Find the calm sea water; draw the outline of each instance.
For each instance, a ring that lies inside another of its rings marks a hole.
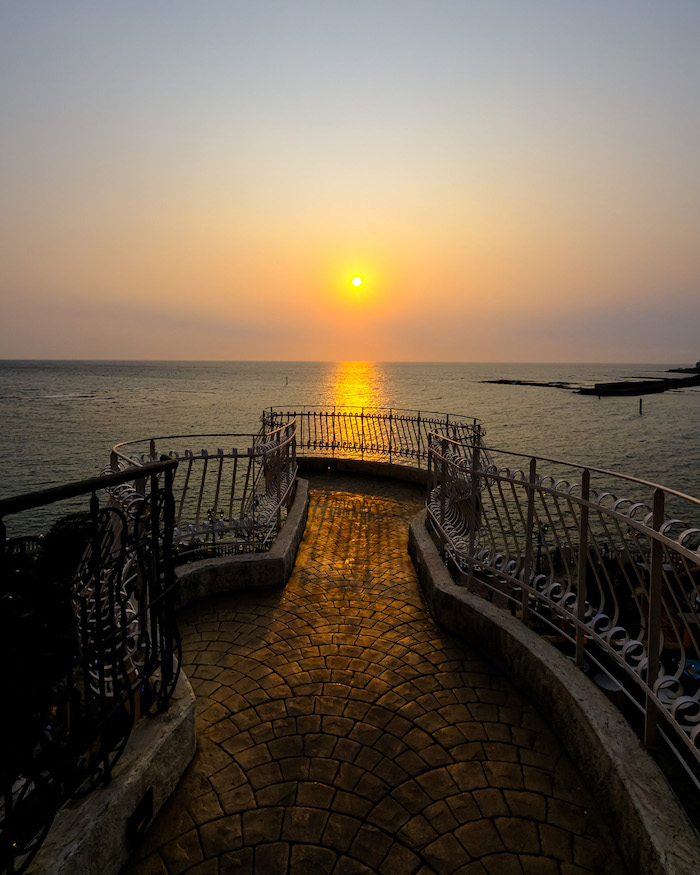
[[[599,398],[556,388],[487,384],[482,380],[505,379],[570,382],[580,386],[608,380],[662,376],[673,365],[619,365],[236,362],[100,362],[0,361],[0,498],[95,475],[108,460],[111,448],[116,442],[172,434],[253,433],[258,430],[261,412],[265,406],[344,405],[384,406],[439,411],[478,417],[486,428],[489,446],[615,469],[700,496],[700,389],[687,389],[643,397],[643,415],[639,415],[639,398]]]

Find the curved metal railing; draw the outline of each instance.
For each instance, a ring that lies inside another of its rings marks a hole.
[[[645,744],[654,748],[660,734],[700,787],[700,500],[640,479],[603,470],[489,448],[486,462],[478,449],[471,455],[448,435],[433,433],[430,437],[430,489],[427,503],[429,518],[444,547],[444,556],[460,581],[549,637],[629,712],[643,715]]]
[[[128,466],[146,467],[160,458],[174,458],[179,460],[178,474],[173,485],[175,500],[175,519],[174,540],[177,561],[189,561],[206,556],[218,556],[248,552],[258,552],[269,549],[281,527],[293,498],[296,475],[296,422],[292,419],[271,428],[264,427],[257,435],[241,434],[176,435],[122,443],[115,445],[107,473]],[[138,499],[140,488],[138,482],[113,493],[112,498],[125,508]],[[204,442],[211,447],[215,438],[216,449],[201,448]],[[233,442],[243,444],[245,450],[232,446]]]
[[[484,447],[480,420],[443,414],[378,408],[323,409],[306,407],[291,413],[270,407],[258,435],[171,436],[117,444],[105,477],[0,502],[0,578],[8,609],[3,634],[14,670],[6,698],[14,703],[13,731],[2,762],[3,791],[0,848],[9,871],[23,868],[37,849],[60,800],[108,778],[138,711],[164,709],[179,672],[179,637],[174,617],[176,591],[171,544],[182,559],[266,549],[278,532],[294,494],[297,447],[306,455],[361,459],[428,468],[428,515],[457,580],[510,612],[551,640],[629,711],[643,716],[645,741],[651,748],[661,736],[700,786],[700,500],[644,480],[593,468]],[[6,539],[4,516],[88,495],[88,512],[48,538]],[[58,778],[47,777],[46,766],[51,757],[58,756]],[[102,509],[96,493],[106,488],[110,505]],[[243,440],[246,449],[222,449]],[[218,449],[193,449],[205,443]]]
[[[171,485],[177,461],[168,460],[151,465],[143,474],[144,490],[128,515],[114,506],[103,507],[99,497],[104,489],[117,490],[134,477],[133,469],[0,501],[0,627],[5,671],[3,691],[9,706],[0,758],[0,870],[12,873],[24,871],[40,847],[61,804],[107,783],[140,715],[165,711],[176,684],[180,666],[180,638],[175,618],[177,592],[171,557],[173,509]],[[45,535],[6,539],[5,518],[43,508],[56,520]]]
[[[263,428],[273,429],[289,419],[297,421],[297,451],[299,455],[357,459],[426,468],[428,459],[428,437],[431,431],[440,431],[456,441],[470,445],[481,442],[485,433],[481,421],[475,418],[445,413],[394,408],[360,407],[324,408],[312,406],[299,406],[292,409],[271,407],[262,412]]]

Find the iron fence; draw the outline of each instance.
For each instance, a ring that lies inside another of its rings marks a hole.
[[[621,705],[651,749],[663,740],[700,787],[700,500],[643,480],[602,470],[489,449],[486,462],[478,447],[472,455],[448,436],[434,432],[430,437],[430,485],[427,503],[429,517],[458,580],[538,630],[563,650]]]
[[[317,407],[300,406],[292,411],[271,407],[263,412],[264,428],[277,428],[281,422],[293,419],[298,423],[297,450],[300,455],[367,460],[407,465],[422,468],[428,467],[428,437],[431,431],[439,430],[456,441],[470,445],[481,441],[484,433],[480,420],[444,413],[393,408],[351,407],[324,409]]]
[[[139,716],[164,711],[179,677],[180,640],[175,619],[175,582],[172,558],[174,515],[172,480],[177,461],[156,462],[137,472],[130,470],[0,501],[0,646],[2,650],[5,740],[2,749],[0,848],[3,872],[23,872],[42,843],[60,806],[68,799],[81,797],[100,784],[107,783]],[[7,539],[4,518],[38,508],[50,509],[60,516],[46,533]],[[144,488],[128,514],[111,502],[102,505],[98,496],[105,488],[118,490],[138,473]],[[75,512],[76,500],[83,509]]]
[[[296,421],[292,418],[272,427],[264,426],[257,435],[240,434],[178,435],[121,443],[115,446],[107,471],[114,471],[126,466],[139,467],[149,464],[163,454],[180,462],[174,485],[175,519],[173,538],[177,562],[242,553],[263,551],[269,549],[281,527],[293,498],[297,471],[296,458]],[[126,509],[138,498],[140,486],[136,483],[113,490],[113,500]],[[215,440],[219,446],[215,450],[207,448],[192,449]],[[231,445],[235,443],[243,443],[245,450]]]

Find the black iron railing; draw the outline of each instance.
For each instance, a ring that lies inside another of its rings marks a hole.
[[[42,843],[60,806],[68,799],[83,796],[99,784],[107,783],[134,726],[142,714],[156,714],[166,708],[179,676],[180,641],[175,618],[176,591],[172,555],[174,516],[172,480],[178,461],[168,459],[140,468],[0,501],[0,648],[5,680],[2,687],[5,739],[0,756],[0,869],[12,873],[24,871]],[[45,534],[6,539],[5,518],[39,508],[54,509],[58,515],[67,505],[72,512],[62,514]],[[137,475],[143,489],[127,514],[108,499],[99,500],[105,489],[133,481]]]
[[[298,455],[381,462],[419,468],[427,467],[429,434],[436,430],[465,445],[481,444],[485,433],[481,421],[475,418],[446,413],[395,408],[355,407],[335,407],[327,408],[299,406],[292,409],[271,407],[264,410],[262,418],[264,428],[273,429],[290,420],[297,421],[296,447]]]
[[[265,425],[256,435],[224,434],[163,436],[117,444],[114,448],[110,465],[104,473],[116,471],[123,467],[140,467],[166,455],[179,460],[180,466],[174,482],[175,510],[174,546],[177,563],[199,559],[266,551],[272,546],[294,498],[297,471],[296,456],[296,421],[292,418],[270,428]],[[122,485],[111,490],[113,499],[127,514],[137,492],[132,486]]]
[[[700,789],[700,501],[671,489],[633,477],[555,460],[533,458],[490,448],[487,460],[479,447],[475,453],[444,434],[430,435],[430,482],[427,506],[429,517],[443,547],[444,557],[460,581],[545,635],[617,701],[650,749],[665,744]]]

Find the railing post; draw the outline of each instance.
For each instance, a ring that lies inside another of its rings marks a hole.
[[[390,409],[389,416],[389,464],[393,463],[392,462],[392,452],[393,430],[393,422],[392,409]]]
[[[529,607],[529,590],[532,580],[533,540],[535,493],[537,459],[531,456],[527,489],[526,539],[523,575],[522,600],[522,622],[526,623],[528,619]]]
[[[582,669],[584,665],[585,639],[585,610],[587,595],[588,547],[589,502],[590,498],[590,471],[586,468],[583,472],[581,486],[582,503],[580,507],[579,524],[579,546],[576,609],[576,665]]]
[[[662,592],[663,550],[661,541],[655,536],[660,530],[664,520],[664,492],[660,489],[656,489],[654,494],[652,524],[655,534],[652,538],[650,564],[647,660],[647,689],[645,716],[645,729],[644,740],[647,748],[657,747],[658,710],[650,695],[658,677],[660,656],[660,631]]]
[[[138,477],[133,484],[135,491],[141,496],[145,497],[146,493],[146,482],[144,477]]]
[[[475,443],[472,450],[471,471],[471,494],[470,509],[469,532],[469,571],[468,584],[470,585],[473,581],[474,558],[475,548],[476,532],[479,526],[480,508],[480,489],[479,476],[478,472],[480,468],[480,448],[477,442]]]
[[[447,439],[443,437],[441,445],[441,453],[442,457],[441,468],[440,510],[440,522],[441,528],[444,533],[445,513],[445,499],[447,472],[447,462],[446,458],[447,448]]]
[[[195,525],[198,529],[200,524],[202,502],[204,495],[209,458],[208,452],[209,451],[203,448],[201,452],[202,457],[204,460],[202,468],[202,475],[200,484],[195,517]]]
[[[362,430],[361,447],[361,460],[364,460],[364,444],[365,440],[364,419],[364,406],[361,409],[361,426]]]
[[[282,486],[281,482],[282,476],[282,449],[278,446],[275,453],[276,458],[275,462],[276,476],[276,501],[277,505],[276,522],[276,528],[278,534],[282,526],[281,506],[281,490]]]
[[[432,454],[433,452],[430,439],[430,435],[428,435],[427,458],[427,477],[426,500],[426,505],[429,500],[431,493],[435,486],[433,469],[432,458]]]
[[[172,554],[173,536],[175,525],[175,503],[173,487],[176,466],[166,469],[164,473],[164,514],[163,525],[165,534],[163,555],[165,560],[166,577],[169,583],[172,583],[171,575],[172,571],[172,562],[173,558]]]
[[[287,491],[286,508],[288,512],[292,503],[296,489],[296,467],[295,444],[295,428],[294,432],[290,434],[285,450],[285,481],[288,487]]]
[[[422,441],[421,434],[421,420],[420,411],[418,411],[417,422],[417,452],[418,468],[421,469],[421,445]]]

